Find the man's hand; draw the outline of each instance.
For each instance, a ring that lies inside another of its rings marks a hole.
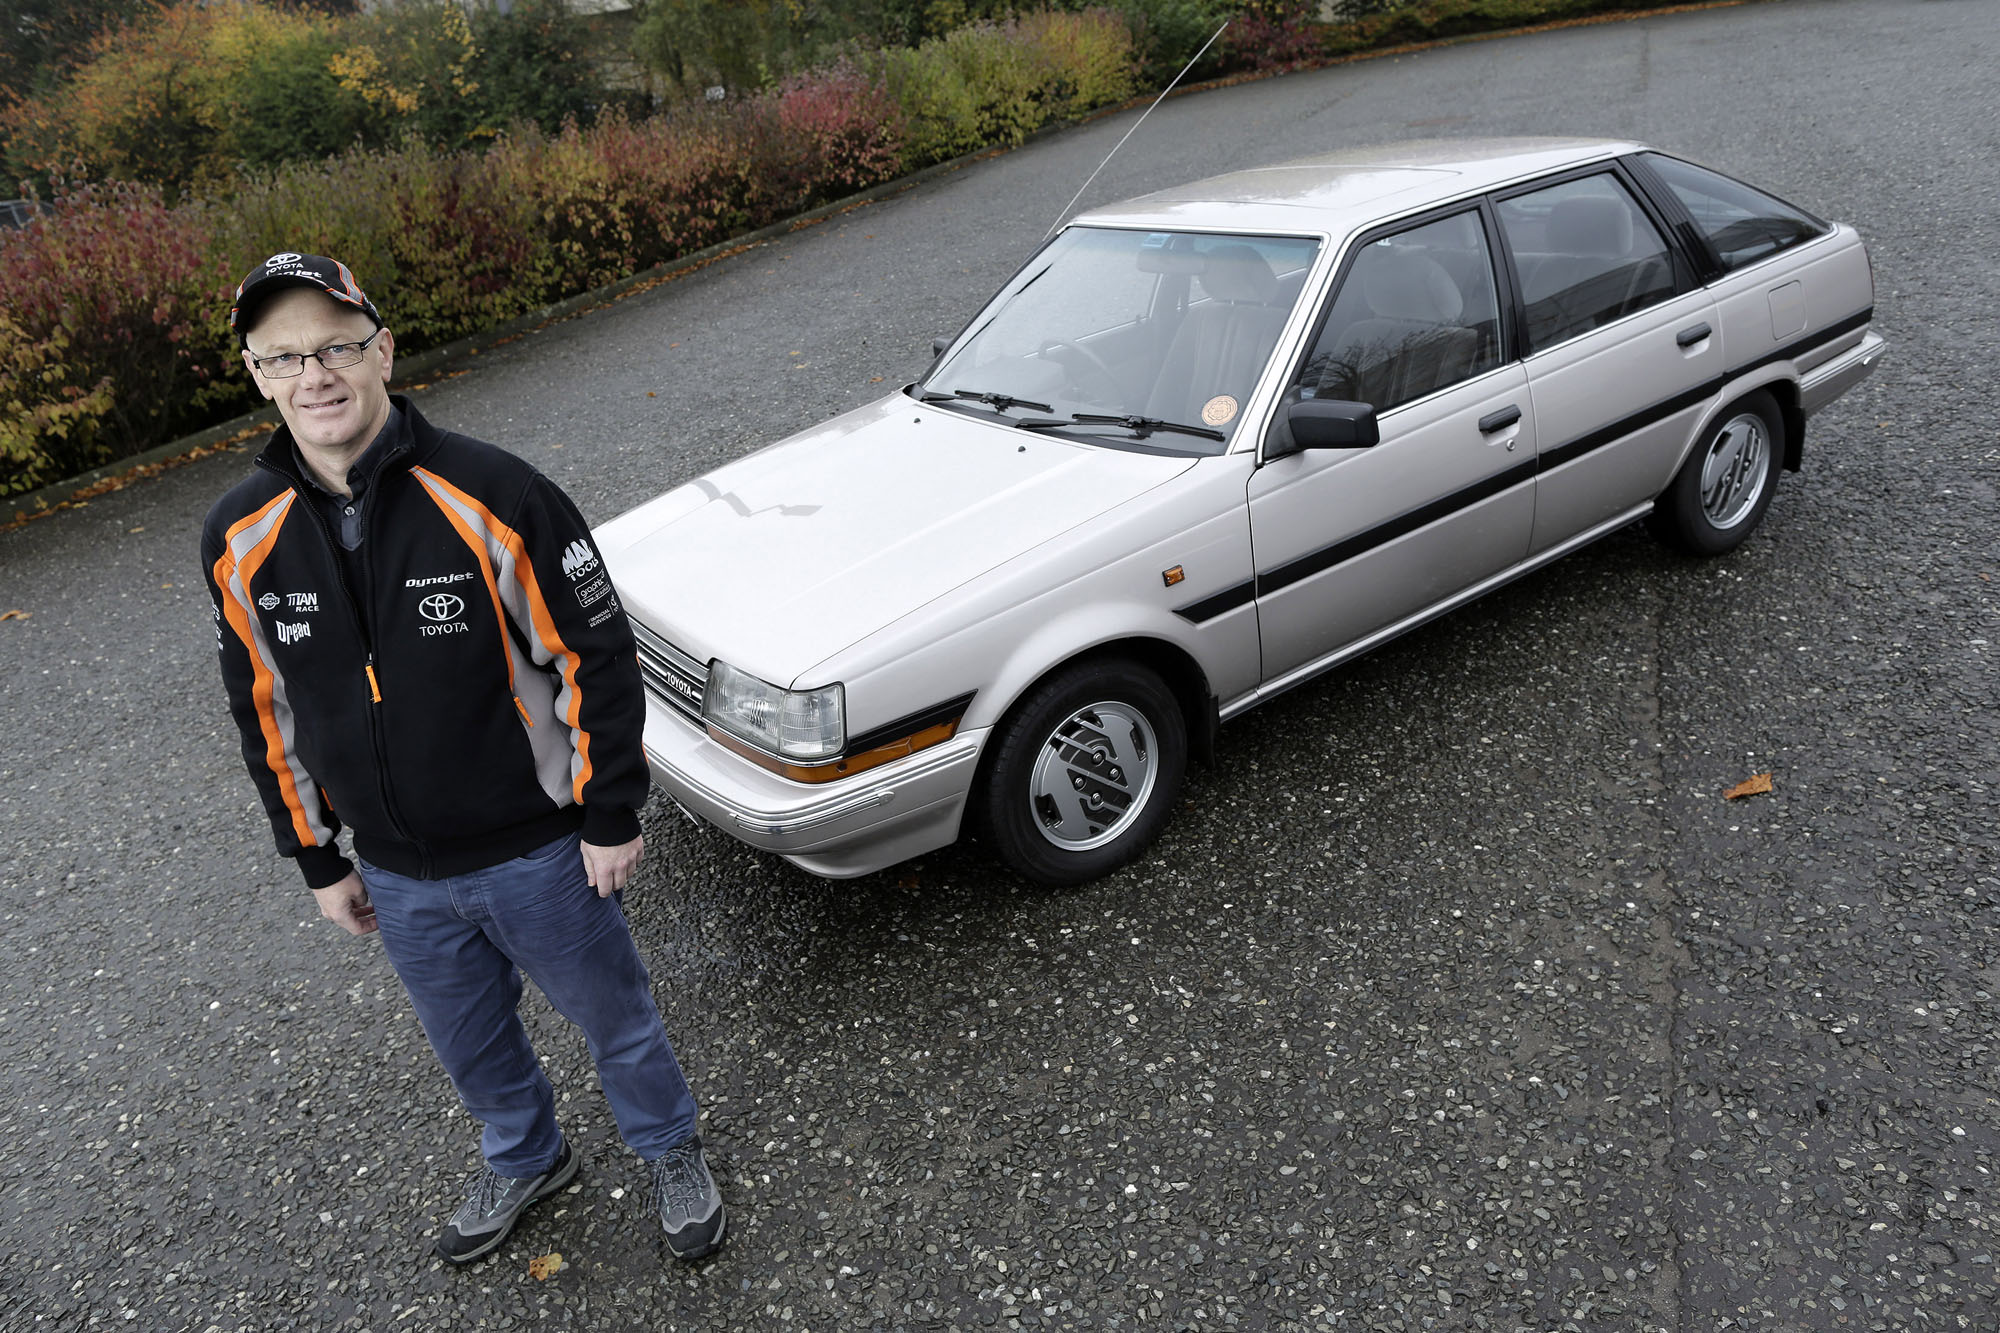
[[[353,935],[363,935],[377,931],[375,912],[364,884],[357,872],[351,871],[345,878],[332,885],[313,891],[323,916]]]
[[[643,855],[644,841],[642,836],[620,845],[605,847],[582,841],[581,847],[588,883],[595,887],[600,897],[608,897],[624,888]]]

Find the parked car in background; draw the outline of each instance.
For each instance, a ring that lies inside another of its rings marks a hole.
[[[969,828],[1027,880],[1062,885],[1101,876],[1139,854],[1170,817],[1189,757],[1211,754],[1220,722],[1587,543],[1643,518],[1673,548],[1716,556],[1744,542],[1769,509],[1781,470],[1801,466],[1807,418],[1870,373],[1885,345],[1871,330],[1873,275],[1859,235],[1724,175],[1634,143],[1546,139],[1409,143],[1240,171],[1080,215],[1037,252],[911,386],[701,477],[603,525],[596,538],[637,631],[650,700],[645,744],[656,780],[684,809],[822,876],[856,876],[948,844]]]

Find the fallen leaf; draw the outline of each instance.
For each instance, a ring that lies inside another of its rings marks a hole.
[[[0,622],[19,619],[24,620],[31,617],[31,613],[22,610],[12,609],[0,614]]]
[[[171,581],[160,585],[162,590],[170,589],[175,586]]]
[[[653,398],[657,397],[656,391],[648,391],[646,396],[649,398]]]
[[[130,533],[140,533],[146,530],[143,525],[133,527],[127,530]]]
[[[916,873],[907,873],[900,876],[897,881],[897,888],[914,889],[922,886]]]
[[[560,1270],[563,1265],[563,1256],[558,1252],[552,1252],[533,1259],[529,1262],[529,1274],[538,1281],[544,1281]]]
[[[868,382],[873,383],[883,382],[884,376],[877,376],[875,377],[871,377]]]
[[[670,348],[677,348],[681,346],[681,342],[671,342],[669,345]]]
[[[1724,799],[1733,800],[1757,794],[1769,793],[1773,790],[1771,773],[1765,772],[1754,776],[1734,786],[1724,793]]]

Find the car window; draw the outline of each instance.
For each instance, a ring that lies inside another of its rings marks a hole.
[[[1772,196],[1712,171],[1657,154],[1645,154],[1644,159],[1691,215],[1695,225],[1713,246],[1725,270],[1735,269],[1824,233],[1824,224]]]
[[[1661,235],[1615,176],[1602,172],[1503,200],[1496,206],[1526,308],[1530,352],[1538,351],[1673,296],[1676,277]]]
[[[1501,362],[1498,310],[1491,257],[1477,211],[1469,211],[1361,245],[1343,280],[1313,350],[1294,382],[1302,396],[1365,402],[1383,412],[1497,366]]]

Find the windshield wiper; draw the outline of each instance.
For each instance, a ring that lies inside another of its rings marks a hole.
[[[1053,410],[1051,405],[1021,398],[1000,392],[992,392],[963,389],[954,389],[948,397],[963,400],[976,401],[1002,411],[1018,407],[1029,407],[1045,413]]]
[[[1025,429],[1047,429],[1080,424],[1121,426],[1134,431],[1141,439],[1155,431],[1168,431],[1192,435],[1219,441],[1227,441],[1226,433],[1203,426],[1197,426],[1141,416],[1086,413],[1079,413],[1066,418],[1021,420],[1014,423],[1017,427]]]
[[[1006,393],[958,389],[947,393],[926,389],[920,395],[920,401],[927,403],[940,403],[962,401],[977,402],[1003,412],[1016,407],[1032,408],[1044,412],[1053,411],[1052,405],[1015,397]]]

